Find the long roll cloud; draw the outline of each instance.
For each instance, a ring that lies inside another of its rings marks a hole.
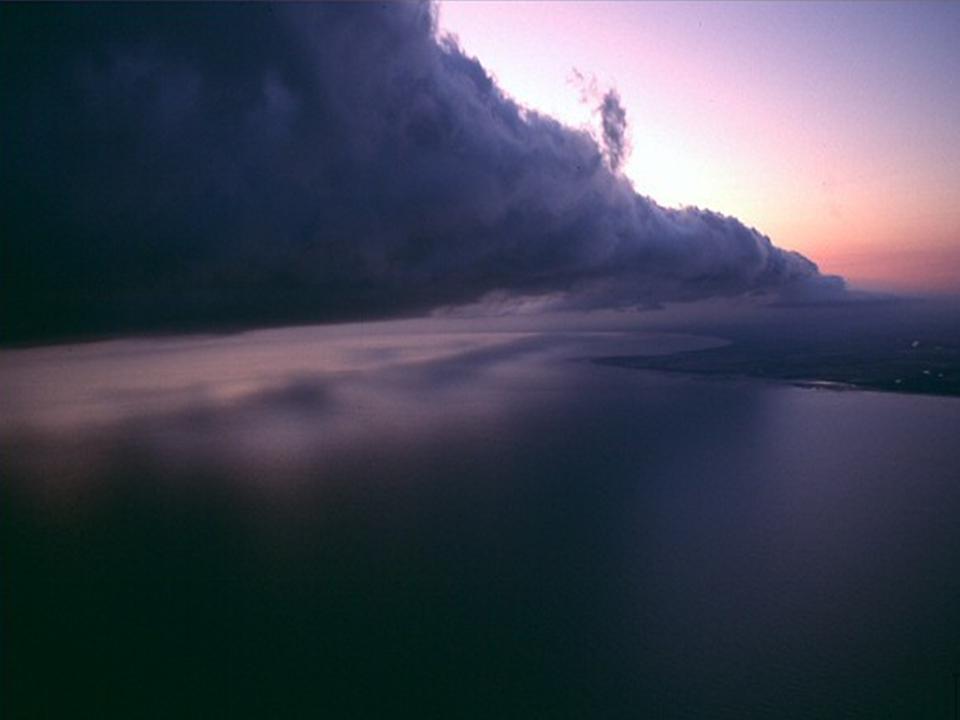
[[[812,261],[773,246],[768,238],[733,218],[704,210],[668,210],[637,194],[590,136],[518,106],[496,86],[479,62],[436,33],[433,7],[406,3],[314,5],[210,4],[4,5],[0,6],[0,209],[4,239],[0,243],[0,334],[9,340],[77,333],[240,323],[315,321],[416,314],[496,297],[530,299],[571,307],[628,307],[714,296],[761,293],[799,297],[843,292],[840,278],[821,276]]]

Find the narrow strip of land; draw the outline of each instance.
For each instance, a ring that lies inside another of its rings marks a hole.
[[[597,358],[596,362],[604,365],[702,375],[751,377],[790,382],[803,386],[836,389],[858,389],[917,394],[951,396],[960,397],[960,346],[940,345],[907,342],[887,347],[858,347],[816,346],[809,348],[767,346],[760,343],[736,343],[722,347],[658,356],[626,356]]]

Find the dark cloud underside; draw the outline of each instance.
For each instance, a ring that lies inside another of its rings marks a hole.
[[[699,210],[667,210],[636,194],[591,137],[519,107],[502,93],[477,61],[465,56],[452,41],[437,38],[431,6],[365,3],[354,5],[177,4],[1,5],[0,10],[0,133],[0,214],[3,230],[0,320],[4,339],[198,325],[342,319],[416,314],[497,295],[538,297],[569,307],[617,307],[763,291],[804,295],[841,286],[800,255],[774,248],[769,239],[730,217]],[[616,101],[605,141],[623,145],[622,107]]]

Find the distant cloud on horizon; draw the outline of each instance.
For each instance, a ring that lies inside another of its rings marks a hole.
[[[587,134],[516,105],[451,38],[438,37],[433,6],[407,3],[364,4],[0,5],[0,129],[5,145],[0,171],[0,212],[5,238],[1,246],[0,339],[28,339],[75,333],[413,315],[492,299],[574,308],[614,308],[757,293],[803,299],[842,295],[844,282],[733,218],[700,209],[669,210],[638,194],[617,170],[625,154],[626,115],[614,90],[603,96],[603,148]]]

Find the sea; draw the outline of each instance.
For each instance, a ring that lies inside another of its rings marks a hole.
[[[960,399],[810,387],[735,377],[702,377],[601,365],[595,359],[717,347],[721,338],[625,329],[508,329],[456,320],[419,320],[108,340],[0,350],[0,648],[2,717],[553,718],[951,718],[960,663]]]

